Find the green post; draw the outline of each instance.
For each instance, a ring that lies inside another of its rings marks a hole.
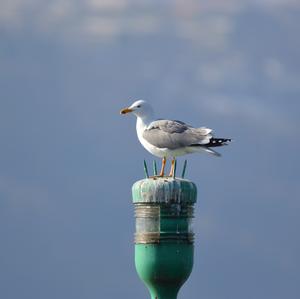
[[[193,264],[193,254],[194,248],[193,244],[194,236],[191,225],[193,216],[194,205],[196,201],[197,192],[196,185],[190,181],[177,178],[164,177],[162,178],[149,178],[138,181],[132,186],[133,201],[135,208],[136,225],[135,242],[135,264],[138,275],[148,288],[152,299],[176,299],[179,289],[188,278],[192,270]]]

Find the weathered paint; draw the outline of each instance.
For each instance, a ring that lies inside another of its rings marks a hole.
[[[134,203],[142,202],[147,203],[154,203],[171,202],[195,204],[196,200],[197,194],[197,189],[196,185],[192,182],[188,180],[177,178],[164,177],[162,178],[149,179],[145,179],[135,182],[132,188],[133,202]]]

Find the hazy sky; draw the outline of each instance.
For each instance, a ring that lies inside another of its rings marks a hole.
[[[82,1],[0,0],[0,241],[0,297],[7,299],[38,299],[149,298],[148,292],[138,278],[134,266],[134,218],[131,200],[131,185],[143,176],[143,158],[150,163],[153,158],[139,145],[135,131],[135,118],[119,116],[119,110],[139,98],[153,103],[158,116],[183,120],[195,126],[207,126],[214,129],[216,136],[234,138],[234,143],[222,150],[222,158],[191,154],[186,176],[198,185],[198,201],[195,213],[195,261],[192,275],[180,292],[179,298],[227,299],[298,299],[300,295],[299,179],[299,117],[300,77],[299,2],[290,0],[240,1],[162,1],[96,0]],[[184,160],[179,159],[179,169]]]

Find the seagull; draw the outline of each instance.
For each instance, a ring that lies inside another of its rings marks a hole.
[[[181,121],[175,120],[159,119],[155,119],[152,107],[149,103],[143,100],[138,100],[128,107],[121,110],[120,114],[125,114],[132,113],[137,117],[136,128],[138,139],[145,149],[155,156],[162,158],[162,165],[159,177],[163,177],[165,169],[166,162],[168,158],[172,158],[171,163],[171,168],[169,176],[173,177],[176,157],[191,153],[206,152],[215,156],[222,156],[212,148],[226,145],[232,140],[227,138],[213,138],[212,129],[205,127],[195,128]]]

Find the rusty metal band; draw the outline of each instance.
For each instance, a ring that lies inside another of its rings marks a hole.
[[[135,241],[134,239],[135,244],[144,244],[159,243],[160,235],[160,233],[158,232],[151,232],[147,233],[135,233]]]
[[[163,217],[184,216],[184,217],[193,218],[194,216],[194,207],[191,205],[181,206],[180,208],[180,212],[178,213],[174,213],[172,209],[164,207],[160,205],[152,205],[146,204],[148,205],[142,204],[136,204],[135,207],[135,217],[138,218],[154,218],[161,217],[163,213]]]
[[[166,242],[170,242],[174,241],[175,242],[190,243],[194,243],[194,233],[185,233],[167,234],[156,232],[149,232],[145,233],[135,233],[135,244],[152,244]]]
[[[158,205],[142,205],[136,204],[135,207],[135,217],[138,218],[155,218],[159,217],[160,213],[160,206]]]

